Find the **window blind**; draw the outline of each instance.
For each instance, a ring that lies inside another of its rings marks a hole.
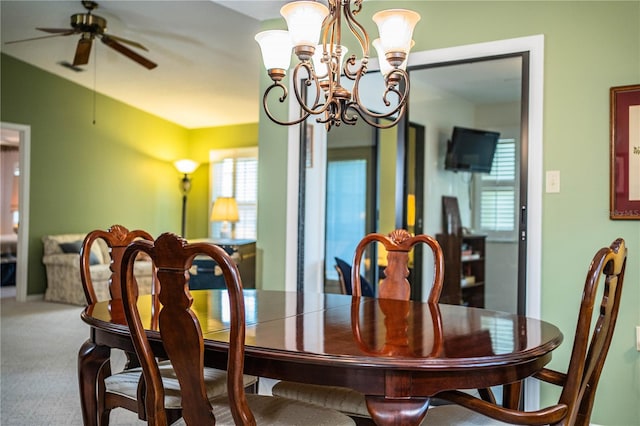
[[[476,226],[490,237],[516,239],[516,199],[517,195],[516,180],[517,167],[516,160],[516,148],[515,139],[500,139],[497,145],[490,174],[480,174],[481,178],[476,180],[477,199],[480,208],[475,212]]]
[[[235,198],[238,206],[239,221],[232,225],[235,239],[255,239],[257,235],[257,192],[258,164],[257,157],[227,157],[213,163],[212,181],[212,199],[222,196]],[[220,235],[221,223],[212,222],[212,236]]]

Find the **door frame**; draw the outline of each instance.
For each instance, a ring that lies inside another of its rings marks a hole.
[[[528,116],[528,127],[526,131],[528,142],[527,172],[528,212],[525,219],[528,232],[526,244],[527,259],[526,264],[526,291],[525,312],[528,317],[540,318],[541,310],[541,267],[542,233],[543,131],[544,44],[544,34],[530,36],[412,53],[407,66],[418,66],[525,52],[529,52],[529,65],[528,69],[529,83]],[[289,290],[297,289],[296,283],[298,236],[298,194],[300,146],[298,133],[292,128],[289,133],[287,209],[288,215],[285,254],[287,267],[285,288]],[[534,381],[527,381],[526,386],[525,409],[534,409],[539,406],[539,384]],[[298,110],[295,98],[291,96],[289,106],[290,115]],[[377,70],[377,60],[371,59],[370,70]]]
[[[19,158],[20,166],[19,189],[19,198],[20,202],[17,253],[16,272],[16,300],[20,302],[27,301],[29,246],[29,229],[30,161],[30,146],[31,140],[30,131],[31,129],[29,125],[25,125],[7,122],[0,122],[0,127],[16,131],[19,133]],[[36,298],[41,298],[39,294]]]

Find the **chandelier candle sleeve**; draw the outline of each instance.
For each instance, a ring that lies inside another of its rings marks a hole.
[[[265,65],[273,84],[266,89],[263,98],[263,107],[268,117],[277,124],[292,125],[303,122],[311,115],[319,116],[315,121],[325,124],[327,130],[342,124],[354,125],[359,117],[373,127],[388,128],[395,126],[404,116],[409,89],[409,80],[406,67],[409,52],[412,46],[412,33],[421,16],[413,11],[402,9],[392,9],[378,12],[372,17],[380,32],[380,41],[376,43],[381,69],[385,82],[385,89],[382,93],[383,111],[379,111],[379,106],[369,109],[361,101],[359,88],[362,77],[367,73],[369,62],[370,38],[365,29],[356,19],[362,8],[364,0],[327,0],[329,7],[314,1],[303,0],[288,3],[280,9],[289,31],[269,31],[258,34],[256,38],[261,48]],[[273,90],[280,91],[279,102],[284,103],[288,96],[288,89],[283,82],[290,64],[292,49],[299,61],[292,69],[292,86],[300,111],[299,117],[289,121],[280,120],[271,113],[268,106],[269,95]],[[361,51],[360,59],[354,54],[346,56],[347,50],[341,43],[343,22],[360,45]],[[341,79],[353,81],[351,85],[343,86]]]
[[[394,69],[394,68],[387,60],[379,38],[376,38],[372,43],[377,52],[379,61],[380,71],[383,76],[387,77]],[[399,69],[406,70],[408,56],[397,68]],[[411,48],[415,43],[412,39],[411,44]]]
[[[335,45],[330,46],[326,60],[323,60],[324,54],[323,49],[323,45],[319,44],[316,48],[312,58],[313,60],[314,69],[317,78],[322,79],[326,79],[330,73],[326,70],[328,66],[333,66],[331,59],[333,54],[337,55],[337,46]],[[336,66],[340,66],[348,50],[345,46],[340,46],[340,57]]]

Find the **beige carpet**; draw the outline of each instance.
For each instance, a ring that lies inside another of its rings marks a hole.
[[[88,336],[89,327],[80,320],[81,307],[40,301],[19,303],[13,298],[2,298],[0,306],[0,426],[53,426],[82,425],[77,376],[77,351]],[[142,425],[147,423],[138,420],[137,415],[122,409],[115,409],[111,415],[111,425]],[[117,352],[113,357],[114,369],[121,367],[125,358]]]

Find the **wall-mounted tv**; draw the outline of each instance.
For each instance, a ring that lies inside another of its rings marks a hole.
[[[448,143],[445,161],[445,170],[462,171],[482,173],[490,173],[495,152],[500,133],[496,132],[455,126],[453,129],[452,138]]]

